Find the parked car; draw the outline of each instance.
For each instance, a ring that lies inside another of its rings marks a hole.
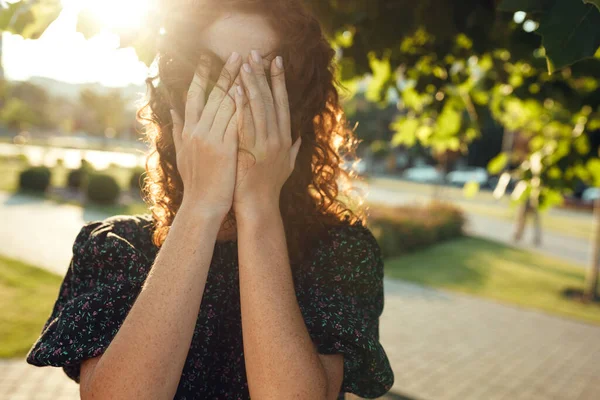
[[[447,174],[446,179],[448,183],[457,186],[461,187],[470,182],[474,182],[478,183],[481,187],[488,186],[489,177],[487,172],[485,168],[479,167],[469,167],[465,169],[457,170],[453,171]]]
[[[402,175],[403,178],[412,181],[424,183],[438,183],[443,181],[443,174],[439,170],[432,166],[428,165],[410,168],[409,168],[404,171]]]
[[[585,204],[590,204],[594,202],[596,200],[600,198],[600,188],[592,187],[590,187],[583,191],[581,198],[582,202]]]

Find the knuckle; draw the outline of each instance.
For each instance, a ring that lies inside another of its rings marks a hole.
[[[235,108],[235,103],[233,99],[232,100],[230,96],[225,96],[225,98],[224,98],[219,106],[220,110],[224,111],[225,112],[230,112],[234,110]]]
[[[196,98],[201,96],[205,93],[204,92],[203,88],[199,85],[194,85],[188,90],[187,97],[189,99]]]
[[[270,95],[270,93],[266,93],[266,92],[262,94],[262,99],[266,106],[271,107],[269,106],[274,106],[274,102],[273,97]]]
[[[281,150],[282,146],[280,139],[279,141],[279,136],[276,134],[270,134],[267,141],[267,145],[270,150],[274,151]]]
[[[287,96],[283,95],[281,95],[277,97],[276,103],[279,108],[284,108],[288,107],[288,101]]]
[[[221,71],[220,76],[218,81],[224,85],[229,86],[231,85],[232,81],[232,75],[230,71],[226,68],[225,68]]]

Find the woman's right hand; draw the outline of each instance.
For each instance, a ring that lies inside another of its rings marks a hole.
[[[184,193],[181,207],[210,216],[224,217],[232,206],[237,166],[238,138],[235,98],[235,84],[242,62],[241,56],[237,53],[233,53],[225,65],[216,84],[212,90],[207,100],[205,100],[210,77],[210,66],[205,57],[201,62],[190,86],[187,97],[185,109],[185,120],[183,120],[175,110],[171,110],[173,121],[173,135],[176,151],[177,167],[184,184]]]

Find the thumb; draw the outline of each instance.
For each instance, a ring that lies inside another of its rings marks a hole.
[[[290,168],[293,170],[295,166],[296,159],[299,152],[299,150],[301,146],[302,139],[303,138],[299,137],[296,141],[292,146],[290,150]]]

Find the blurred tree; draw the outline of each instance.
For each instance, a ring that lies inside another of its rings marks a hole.
[[[128,103],[119,90],[112,90],[105,94],[98,93],[90,89],[83,89],[80,95],[80,118],[78,127],[83,130],[93,135],[105,137],[114,137],[116,133],[128,128],[130,124],[130,113],[128,110]]]
[[[27,82],[10,82],[6,95],[8,99],[17,99],[26,104],[31,111],[35,114],[35,119],[34,126],[45,129],[53,127],[49,112],[49,108],[51,101],[49,94],[43,87]]]
[[[38,123],[38,115],[31,109],[27,103],[17,98],[9,98],[0,111],[0,122],[11,129],[22,130],[27,130]]]

